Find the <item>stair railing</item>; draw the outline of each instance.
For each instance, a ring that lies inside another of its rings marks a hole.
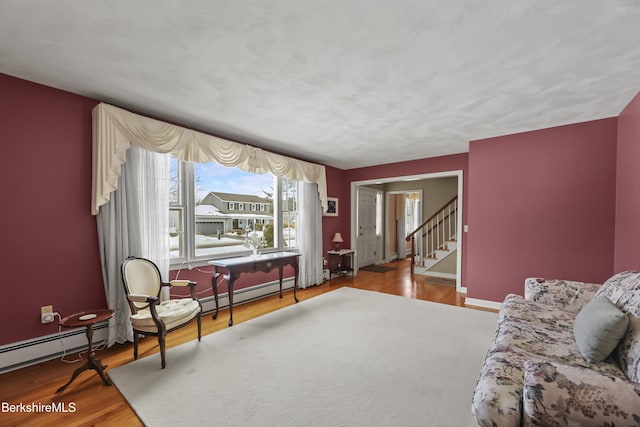
[[[412,253],[411,266],[411,273],[413,273],[417,258],[421,255],[417,251],[415,238],[416,234],[421,233],[419,237],[422,239],[422,248],[427,258],[434,257],[436,249],[445,249],[446,242],[457,237],[458,196],[456,195],[440,209],[413,231],[408,234],[405,240],[411,242]]]

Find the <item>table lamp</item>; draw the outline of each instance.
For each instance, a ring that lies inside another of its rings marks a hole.
[[[333,243],[335,243],[335,250],[340,250],[340,243],[344,242],[343,237],[342,239],[341,233],[337,232],[336,232],[332,240]]]

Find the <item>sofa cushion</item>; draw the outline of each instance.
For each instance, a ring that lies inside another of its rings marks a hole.
[[[625,336],[614,353],[615,360],[626,375],[628,379],[636,383],[640,383],[640,317],[630,316],[629,321],[629,326]]]
[[[635,384],[618,377],[599,374],[590,369],[561,364],[553,362],[527,361],[524,366],[524,392],[523,409],[530,426],[560,427],[569,426],[640,426],[640,384]]]
[[[626,312],[630,312],[636,316],[640,316],[640,307],[640,295],[632,301],[628,300],[633,297],[633,291],[640,290],[640,271],[625,271],[614,275],[610,278],[599,288],[594,297],[602,296],[606,296],[617,306]]]
[[[596,363],[603,361],[611,354],[625,334],[629,322],[628,317],[605,296],[598,296],[586,305],[577,315],[573,328],[574,335],[576,343],[583,357],[589,361]]]
[[[568,311],[572,311],[576,313],[593,298],[596,291],[600,288],[602,284],[595,284],[565,280],[561,280],[537,278],[526,278],[525,283],[524,296],[526,300],[561,308]]]
[[[576,317],[576,313],[555,307],[528,301],[518,295],[510,294],[504,301],[498,317],[498,332],[494,341],[495,346],[516,350],[527,354],[532,358],[543,360],[552,360],[568,364],[595,369],[601,372],[616,375],[621,375],[621,371],[613,362],[609,361],[595,365],[587,360],[582,356],[574,338],[573,329]]]
[[[184,324],[191,319],[195,318],[199,314],[201,309],[198,301],[190,298],[182,298],[165,301],[156,306],[157,314],[164,323],[167,330],[170,330],[175,327]],[[157,327],[153,319],[149,308],[145,308],[130,316],[133,328],[139,331],[157,333]]]

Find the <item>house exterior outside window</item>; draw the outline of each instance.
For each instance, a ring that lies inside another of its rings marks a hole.
[[[172,266],[187,262],[205,262],[211,259],[248,254],[254,246],[263,251],[296,247],[295,223],[297,216],[297,182],[271,175],[256,175],[217,165],[209,167],[220,173],[212,173],[207,165],[179,161],[172,157],[170,176],[170,257]],[[247,190],[261,195],[222,191],[208,191],[204,189],[217,186],[222,189],[234,188],[238,182],[255,182],[258,187]],[[274,201],[272,195],[279,195]]]

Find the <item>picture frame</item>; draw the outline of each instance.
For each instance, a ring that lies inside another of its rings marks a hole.
[[[337,217],[338,215],[338,198],[330,197],[328,197],[327,200],[328,207],[325,213],[326,216],[332,216]]]

